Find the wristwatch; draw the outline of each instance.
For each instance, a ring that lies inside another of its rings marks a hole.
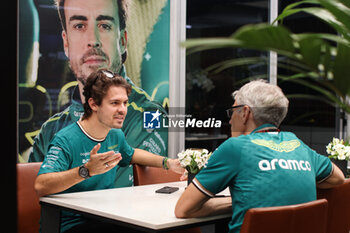
[[[82,178],[87,179],[91,177],[89,173],[88,167],[87,169],[84,165],[86,164],[84,164],[80,166],[79,169],[79,174]]]

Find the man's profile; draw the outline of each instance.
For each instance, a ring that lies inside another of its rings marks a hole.
[[[57,4],[63,29],[62,34],[64,51],[69,60],[70,67],[78,82],[78,85],[73,94],[72,103],[68,108],[61,112],[56,114],[44,123],[39,133],[34,140],[33,150],[30,155],[29,161],[42,161],[47,151],[49,143],[57,132],[63,128],[79,120],[84,111],[83,104],[85,102],[82,92],[86,78],[94,71],[101,68],[106,68],[123,76],[132,86],[132,91],[129,97],[128,114],[124,122],[122,129],[128,142],[132,147],[144,149],[153,153],[167,156],[167,131],[162,130],[160,131],[155,130],[147,131],[143,129],[143,113],[145,110],[152,111],[166,112],[158,103],[151,101],[143,90],[135,86],[127,76],[124,64],[127,57],[127,32],[126,28],[127,10],[127,5],[128,1],[122,0],[59,0]],[[128,167],[123,170],[119,170],[119,176],[126,182],[117,182],[121,186],[128,186],[132,185],[132,168]]]

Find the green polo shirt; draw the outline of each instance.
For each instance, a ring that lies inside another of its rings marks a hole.
[[[256,133],[258,130],[271,125],[263,125],[248,135],[244,135],[226,140],[213,154],[209,160],[207,165],[196,177],[193,183],[200,190],[205,194],[211,197],[228,187],[230,191],[232,200],[232,218],[229,224],[229,233],[239,233],[244,217],[246,211],[251,208],[260,207],[268,207],[303,203],[316,200],[316,182],[320,182],[329,177],[332,173],[332,164],[330,159],[317,153],[306,145],[292,133],[288,132],[272,132]],[[204,186],[204,190],[199,186]]]
[[[143,111],[158,111],[166,115],[166,112],[162,106],[156,102],[150,100],[146,93],[141,89],[135,86],[132,82],[126,75],[124,69],[122,71],[122,75],[132,86],[132,91],[129,97],[128,112],[124,121],[122,129],[129,145],[135,148],[143,149],[152,153],[164,156],[167,156],[168,131],[165,129],[158,130],[158,129],[147,130],[143,128]],[[39,162],[43,161],[48,149],[49,144],[57,132],[71,124],[78,121],[85,111],[81,102],[78,87],[76,87],[72,97],[71,105],[63,111],[56,114],[50,118],[43,124],[39,133],[34,139],[34,143],[29,158],[29,162]],[[133,170],[131,165],[117,170],[116,181],[115,180],[116,187],[127,187],[133,185]]]
[[[48,173],[65,171],[80,166],[85,163],[90,159],[90,152],[94,146],[100,142],[101,146],[98,153],[102,153],[113,150],[117,153],[120,152],[122,156],[122,160],[112,169],[105,173],[93,176],[77,184],[62,192],[62,193],[66,193],[86,191],[106,189],[115,188],[115,182],[117,171],[123,167],[129,167],[134,150],[126,141],[123,132],[119,129],[111,129],[107,136],[104,140],[97,140],[91,137],[84,132],[78,123],[74,123],[58,132],[50,144],[49,149],[40,169],[38,175]],[[73,226],[84,222],[84,219],[80,215],[65,211],[62,211],[61,216],[61,232],[65,231]]]

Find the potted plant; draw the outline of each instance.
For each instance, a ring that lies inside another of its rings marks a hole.
[[[188,184],[190,184],[197,173],[204,167],[205,167],[212,153],[205,149],[185,149],[187,150],[181,152],[178,154],[178,158],[182,167],[186,169],[186,172],[188,176]]]
[[[229,37],[193,39],[186,40],[183,44],[187,49],[188,54],[209,49],[226,48],[243,48],[267,51],[275,51],[285,59],[279,59],[278,66],[288,68],[293,72],[290,76],[278,76],[279,80],[298,83],[308,87],[322,94],[322,100],[336,107],[340,107],[345,113],[350,114],[350,81],[349,63],[350,51],[350,2],[347,0],[304,0],[288,5],[278,17],[275,21],[280,23],[278,26],[265,23],[250,25],[246,25],[242,27]],[[291,33],[283,24],[283,20],[289,16],[300,12],[308,13],[324,21],[334,29],[335,34],[325,33]],[[266,58],[256,57],[244,58],[231,59],[212,66],[207,69],[210,71],[221,71],[228,68],[242,65],[255,64],[259,62],[266,62]],[[297,95],[293,96],[303,98],[307,97],[314,98],[316,96]],[[319,84],[315,86],[315,82]]]
[[[333,138],[333,139],[327,146],[327,152],[329,156],[328,156],[342,171],[345,177],[347,176],[347,163],[350,159],[350,145],[347,141],[341,140],[337,138]]]

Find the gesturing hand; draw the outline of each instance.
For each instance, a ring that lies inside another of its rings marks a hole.
[[[122,158],[120,153],[115,153],[114,151],[110,151],[103,153],[97,153],[101,146],[99,142],[90,152],[90,159],[85,165],[89,170],[90,176],[96,175],[98,174],[102,174],[110,170],[116,166],[120,161]]]

